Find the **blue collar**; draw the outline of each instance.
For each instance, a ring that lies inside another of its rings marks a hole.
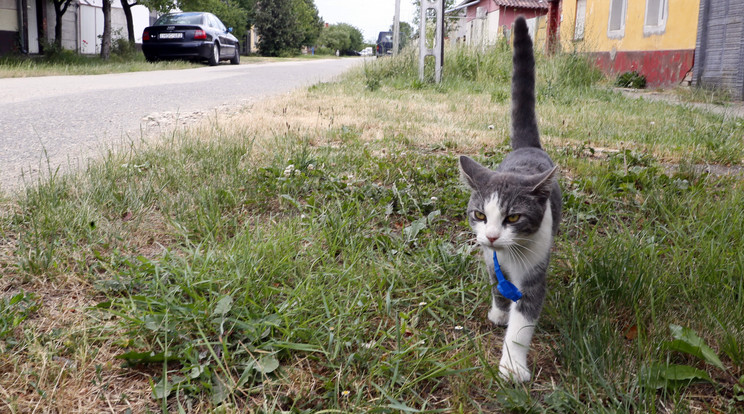
[[[497,289],[505,298],[509,299],[514,302],[516,302],[522,298],[522,294],[519,290],[514,284],[507,280],[502,272],[498,261],[496,252],[494,250],[493,257],[495,273],[497,277],[498,281]]]

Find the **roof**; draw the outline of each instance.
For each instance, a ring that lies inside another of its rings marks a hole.
[[[549,8],[548,4],[548,0],[490,0],[499,6],[528,9],[542,9],[546,10]],[[446,10],[446,14],[481,3],[482,0],[463,0],[458,4]]]
[[[540,9],[547,9],[549,8],[547,0],[491,0],[495,3],[500,6],[513,7],[517,8]]]

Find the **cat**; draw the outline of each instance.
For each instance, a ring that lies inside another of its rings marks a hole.
[[[541,146],[535,111],[535,63],[532,43],[525,19],[521,16],[514,21],[513,36],[512,117],[511,142],[512,150],[495,170],[488,169],[465,155],[459,158],[461,179],[472,190],[466,214],[486,262],[492,287],[492,305],[487,318],[496,324],[507,326],[499,368],[501,377],[517,382],[528,382],[532,376],[527,364],[527,354],[546,293],[546,275],[554,237],[557,233],[562,207],[561,191],[558,182],[558,168]],[[494,261],[496,254],[505,278],[510,281],[521,291],[522,297],[515,302],[502,295],[498,289]]]

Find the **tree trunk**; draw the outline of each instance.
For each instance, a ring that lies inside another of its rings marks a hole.
[[[103,60],[107,60],[110,58],[111,42],[111,0],[102,0],[103,6],[102,8],[104,24],[101,47],[101,51],[100,55]]]
[[[55,23],[54,44],[57,48],[61,47],[62,27],[62,19],[63,15],[58,7],[57,8],[55,2]]]
[[[71,2],[71,0],[54,0],[53,2],[55,13],[55,32],[54,43],[57,48],[61,47],[62,35],[62,18]]]
[[[125,16],[126,20],[127,27],[128,39],[131,44],[135,44],[135,35],[133,25],[133,20],[131,8],[139,3],[136,1],[131,4],[130,5],[129,0],[120,0]]]

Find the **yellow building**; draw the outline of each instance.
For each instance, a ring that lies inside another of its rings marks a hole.
[[[597,63],[605,72],[614,74],[635,71],[645,75],[649,86],[659,86],[679,83],[692,71],[696,41],[700,0],[562,0],[560,37],[563,50],[586,52],[595,57]]]

